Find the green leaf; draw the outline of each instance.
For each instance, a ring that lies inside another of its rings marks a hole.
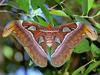
[[[94,0],[82,0],[82,7],[83,15],[87,15],[89,11],[90,11],[93,6]]]
[[[68,8],[67,9],[67,5],[66,8],[64,10],[65,14],[67,14],[70,18],[74,18],[73,15],[74,14],[72,10]]]
[[[49,10],[43,5],[41,4],[39,5],[47,19],[48,19],[48,22],[53,25],[54,25],[53,21],[53,17],[52,16],[49,12]]]
[[[84,68],[92,62],[94,61],[92,59],[91,61],[77,69],[71,74],[74,75],[80,75],[80,72],[84,70]]]
[[[100,65],[100,61],[96,61],[95,63],[90,64],[88,68],[86,70],[83,75],[88,75],[88,72],[89,74],[92,70]]]
[[[34,10],[37,9],[40,4],[44,4],[45,2],[45,0],[33,0],[35,1],[32,0],[31,3]]]
[[[88,9],[87,14],[93,6],[94,0],[88,0]]]
[[[87,39],[82,39],[84,40],[81,40],[79,44],[75,46],[77,47],[74,48],[74,52],[79,53],[81,53],[86,52],[90,50],[89,43]]]
[[[37,18],[41,26],[47,27],[48,25],[49,24],[45,22],[42,18],[38,17]]]
[[[66,13],[61,10],[51,10],[50,13],[51,14],[55,15],[60,16],[68,17],[68,15],[64,14]]]
[[[100,11],[98,11],[97,15],[100,15]]]
[[[28,13],[29,11],[29,0],[16,0],[16,2],[18,5],[18,7]]]
[[[88,7],[88,0],[82,0],[82,9],[83,15],[87,15]]]
[[[54,0],[58,3],[59,3],[63,0]]]
[[[99,11],[95,14],[97,15],[93,15],[96,16],[100,15],[100,11]]]
[[[45,2],[45,0],[33,0],[35,1],[32,0],[33,3],[36,4],[34,3],[38,4],[39,7],[40,4],[44,4]]]
[[[91,52],[95,55],[100,55],[100,50],[93,42],[91,45]]]
[[[100,24],[98,23],[96,23],[95,26],[100,29]]]
[[[43,75],[54,75],[51,70],[47,68],[47,70],[46,68]]]

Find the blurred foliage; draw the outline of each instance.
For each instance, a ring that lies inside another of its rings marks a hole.
[[[22,75],[31,75],[27,73],[31,66],[32,68],[30,69],[34,70],[34,68],[40,72],[41,70],[42,74],[39,73],[39,75],[43,75],[41,74],[48,75],[92,75],[99,75],[100,73],[100,0],[0,0],[0,75],[18,75],[17,73],[18,69],[23,66],[24,67],[23,71],[26,73]],[[87,38],[82,40],[74,49],[73,52],[71,59],[72,60],[67,61],[63,66],[59,68],[55,68],[49,65],[45,68],[40,68],[35,66],[35,64],[29,65],[29,61],[30,59],[26,52],[25,52],[23,48],[14,38],[10,36],[7,38],[2,38],[2,33],[3,29],[7,22],[8,22],[16,19],[20,19],[33,22],[34,23],[44,26],[46,26],[49,24],[53,25],[54,26],[61,24],[69,23],[72,22],[76,22],[78,21],[85,24],[90,24],[94,26],[97,31],[99,36],[97,41],[92,41]]]

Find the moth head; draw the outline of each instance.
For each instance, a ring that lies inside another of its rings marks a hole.
[[[10,21],[12,22],[8,23],[4,29],[2,36],[5,37],[6,37],[11,34],[11,33],[14,29],[15,21]]]
[[[85,25],[85,29],[84,30],[87,35],[90,39],[94,41],[97,40],[98,36],[98,35],[95,29],[90,25]]]
[[[48,25],[47,28],[48,30],[52,30],[52,25]]]

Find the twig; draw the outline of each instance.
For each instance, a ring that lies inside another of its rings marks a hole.
[[[55,5],[49,8],[49,10],[51,10],[58,6],[58,4]],[[59,3],[62,4],[67,0],[64,0]]]

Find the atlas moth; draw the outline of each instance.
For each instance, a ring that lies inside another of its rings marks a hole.
[[[45,67],[47,66],[47,62],[49,62],[52,66],[57,67],[59,67],[63,65],[70,57],[72,53],[73,49],[80,41],[81,40],[85,37],[87,36],[92,40],[96,40],[98,36],[96,31],[91,25],[87,25],[79,23],[80,22],[74,23],[70,23],[62,25],[61,25],[54,27],[51,25],[46,26],[48,27],[44,27],[40,25],[34,24],[31,22],[29,22],[21,20],[16,20],[12,21],[8,24],[5,27],[3,33],[3,37],[6,37],[11,34],[12,36],[16,37],[16,38],[22,45],[33,61],[36,65],[41,67]]]

